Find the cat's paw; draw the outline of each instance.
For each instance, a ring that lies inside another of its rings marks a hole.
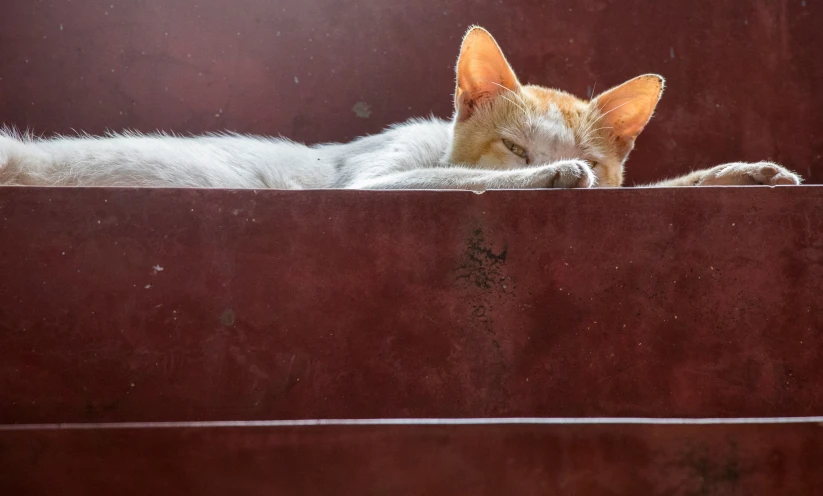
[[[725,164],[709,169],[704,177],[697,184],[701,186],[706,185],[765,185],[769,186],[782,185],[800,185],[803,179],[795,173],[777,164],[766,161],[754,163],[745,163],[741,162]]]
[[[545,172],[542,177],[541,184],[537,187],[546,188],[591,188],[595,183],[595,176],[591,168],[585,161],[577,160],[568,160],[544,166]]]

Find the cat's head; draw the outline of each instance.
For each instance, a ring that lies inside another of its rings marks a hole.
[[[482,28],[472,27],[463,40],[457,67],[457,86],[455,98],[454,132],[448,158],[449,163],[498,169],[509,169],[549,163],[564,159],[582,159],[590,164],[600,187],[620,186],[623,181],[623,165],[634,146],[635,140],[648,122],[663,91],[664,81],[661,76],[652,74],[640,76],[604,92],[590,101],[583,100],[565,92],[534,85],[521,85],[493,37]]]

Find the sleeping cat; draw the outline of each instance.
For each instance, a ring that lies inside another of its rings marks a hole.
[[[0,184],[27,185],[310,189],[325,188],[375,189],[468,189],[617,187],[623,183],[623,167],[635,141],[651,117],[663,90],[664,79],[657,75],[641,75],[586,102],[564,92],[537,86],[520,84],[493,37],[480,27],[473,27],[464,38],[456,68],[455,114],[451,122],[433,118],[413,120],[346,144],[326,144],[309,147],[282,139],[227,134],[185,138],[163,135],[122,134],[103,137],[63,137],[52,139],[36,139],[7,131],[0,133]],[[775,163],[728,163],[656,184],[660,186],[779,184],[800,184],[800,177]]]

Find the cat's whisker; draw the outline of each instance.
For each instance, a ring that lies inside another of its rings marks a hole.
[[[588,131],[584,136],[583,141],[585,141],[592,138],[596,138],[596,137],[592,135],[598,131],[606,129],[613,129],[613,127],[611,126],[604,126]]]
[[[637,99],[638,98],[634,98],[630,100],[600,115],[599,114],[599,118],[601,118],[616,110],[617,110],[626,105],[631,103]]]
[[[591,129],[596,123],[600,122],[601,118],[610,112],[620,107],[620,105],[614,109],[610,110],[610,111],[603,114],[594,119],[590,122],[588,124],[585,128],[580,134],[586,137],[593,133],[603,129],[613,129],[612,127],[608,126],[601,127],[593,130]],[[623,104],[632,103],[630,101]]]
[[[528,115],[526,108],[512,100],[504,95],[501,95],[502,99],[503,98],[514,105],[522,111],[524,112],[524,114]]]
[[[585,128],[584,128],[578,133],[582,136],[582,140],[584,140],[589,136],[591,135],[591,129],[598,121],[598,119],[594,119],[586,124]]]
[[[599,122],[599,117],[595,119],[593,119],[587,123],[585,127],[580,133],[581,135],[586,136],[589,134],[589,130],[596,124]]]
[[[589,146],[593,145],[598,142],[602,142],[606,140],[606,138],[599,136],[595,136],[588,134],[580,140],[581,146]]]
[[[526,103],[522,96],[516,92],[506,87],[499,83],[492,81],[492,83],[501,88],[511,93],[524,105],[526,105]]]
[[[597,118],[592,121],[583,132],[583,134],[588,133],[588,129],[592,126],[597,122],[610,113],[626,105],[631,103],[638,98],[634,98],[626,102],[613,108],[608,111],[597,116]]]

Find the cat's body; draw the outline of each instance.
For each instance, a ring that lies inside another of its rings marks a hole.
[[[0,184],[35,185],[309,189],[340,188],[367,189],[454,189],[557,188],[623,185],[623,166],[636,139],[650,118],[664,87],[661,76],[643,75],[585,102],[561,91],[520,84],[490,34],[475,27],[465,37],[458,62],[454,118],[451,122],[433,118],[412,120],[377,135],[364,137],[349,143],[306,146],[283,139],[222,134],[196,137],[126,134],[98,138],[89,136],[36,139],[7,131],[0,133]],[[799,184],[801,178],[774,163],[728,164],[667,181],[658,185],[751,184]]]
[[[361,138],[349,143],[336,143],[307,146],[279,138],[224,134],[189,137],[129,133],[104,137],[64,137],[40,140],[7,131],[0,133],[0,163],[6,164],[0,171],[0,184],[75,186],[106,186],[236,188],[309,189],[340,188],[367,188],[378,179],[394,173],[429,167],[440,167],[451,137],[450,122],[432,118],[413,120],[393,127],[382,133]]]
[[[95,186],[308,189],[457,189],[540,188],[551,187],[554,171],[563,167],[529,167],[501,170],[460,167],[448,163],[446,158],[453,135],[451,123],[440,119],[412,119],[378,134],[364,137],[349,143],[336,143],[307,146],[283,139],[237,135],[215,135],[183,137],[129,133],[104,137],[67,137],[39,140],[6,132],[0,135],[0,163],[6,163],[0,171],[0,184],[68,186]]]

